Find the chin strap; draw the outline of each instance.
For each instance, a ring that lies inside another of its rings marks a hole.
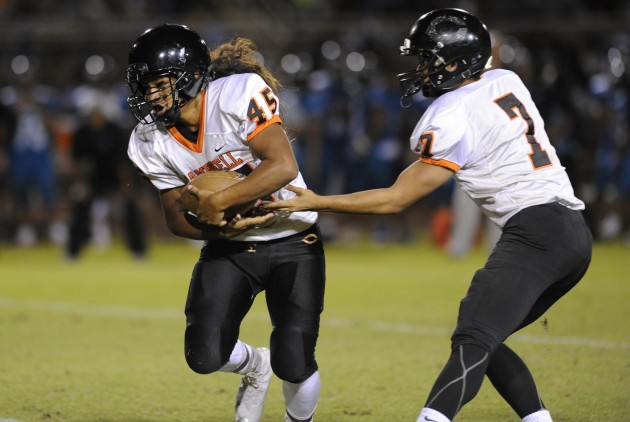
[[[405,108],[409,108],[412,103],[412,99],[411,96],[402,95],[400,99],[400,103],[401,107]]]
[[[181,116],[181,106],[186,103],[180,104],[179,98],[180,100],[179,91],[174,91],[172,96],[174,105],[162,115],[153,118],[168,127],[175,125],[179,120]]]

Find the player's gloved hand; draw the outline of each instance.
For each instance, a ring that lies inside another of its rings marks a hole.
[[[288,200],[265,202],[261,207],[263,210],[277,212],[292,212],[308,210],[313,210],[317,208],[317,200],[321,197],[310,190],[291,185],[287,185],[286,189],[297,194],[294,198]]]
[[[222,227],[226,226],[229,222],[225,220],[225,210],[218,204],[219,195],[209,191],[201,190],[192,185],[185,188],[198,200],[198,208],[193,211],[197,218],[202,223]]]

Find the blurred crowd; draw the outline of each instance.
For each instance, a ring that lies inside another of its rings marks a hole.
[[[587,204],[586,216],[597,240],[622,241],[630,245],[630,53],[630,7],[622,1],[567,0],[560,2],[525,1],[516,6],[487,1],[435,1],[417,2],[396,0],[340,1],[221,2],[114,0],[69,1],[59,5],[48,0],[0,1],[0,185],[0,244],[30,247],[47,241],[61,247],[69,259],[77,259],[87,245],[106,249],[114,239],[123,239],[133,257],[145,257],[150,240],[169,238],[153,188],[136,174],[126,157],[126,142],[135,122],[127,109],[124,77],[126,54],[134,40],[146,28],[164,22],[184,23],[199,31],[211,46],[233,36],[248,36],[258,44],[264,64],[279,76],[284,85],[281,95],[285,125],[309,187],[321,193],[339,193],[391,185],[401,170],[416,158],[409,149],[409,135],[430,101],[418,94],[409,107],[401,107],[396,74],[416,67],[416,63],[401,60],[397,49],[416,17],[435,7],[461,7],[479,15],[493,31],[494,65],[516,71],[527,84],[546,121],[546,129],[579,195]],[[484,242],[490,248],[496,233],[452,184],[443,187],[399,216],[369,218],[322,215],[323,234],[340,242],[367,236],[378,244],[406,242],[423,235],[458,257]]]

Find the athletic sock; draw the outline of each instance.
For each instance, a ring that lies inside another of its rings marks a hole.
[[[438,411],[451,421],[463,405],[472,399],[477,394],[483,381],[488,363],[488,352],[483,347],[472,344],[464,344],[454,348],[447,363],[435,382],[424,407]]]
[[[535,382],[528,368],[521,358],[505,344],[501,344],[491,356],[486,374],[493,385],[498,392],[521,418],[544,409],[544,405],[538,394]]]
[[[258,362],[256,359],[257,353],[256,349],[249,345],[239,340],[238,339],[228,361],[224,366],[220,368],[220,371],[225,372],[232,372],[244,375],[251,371],[254,366],[254,364]]]
[[[306,380],[298,384],[285,381],[283,383],[283,392],[288,420],[293,421],[311,421],[319,400],[321,384],[319,372],[317,371]]]
[[[524,422],[553,422],[549,411],[545,409],[543,409],[529,415],[528,415],[521,420]]]
[[[451,420],[441,413],[433,409],[425,407],[422,410],[416,422],[451,422]]]

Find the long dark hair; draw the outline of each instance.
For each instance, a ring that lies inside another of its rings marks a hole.
[[[258,50],[256,44],[250,39],[238,37],[230,41],[222,44],[215,48],[209,53],[210,55],[212,66],[216,78],[242,73],[254,73],[259,75],[270,87],[278,96],[281,85],[276,77],[256,59],[255,54]]]

